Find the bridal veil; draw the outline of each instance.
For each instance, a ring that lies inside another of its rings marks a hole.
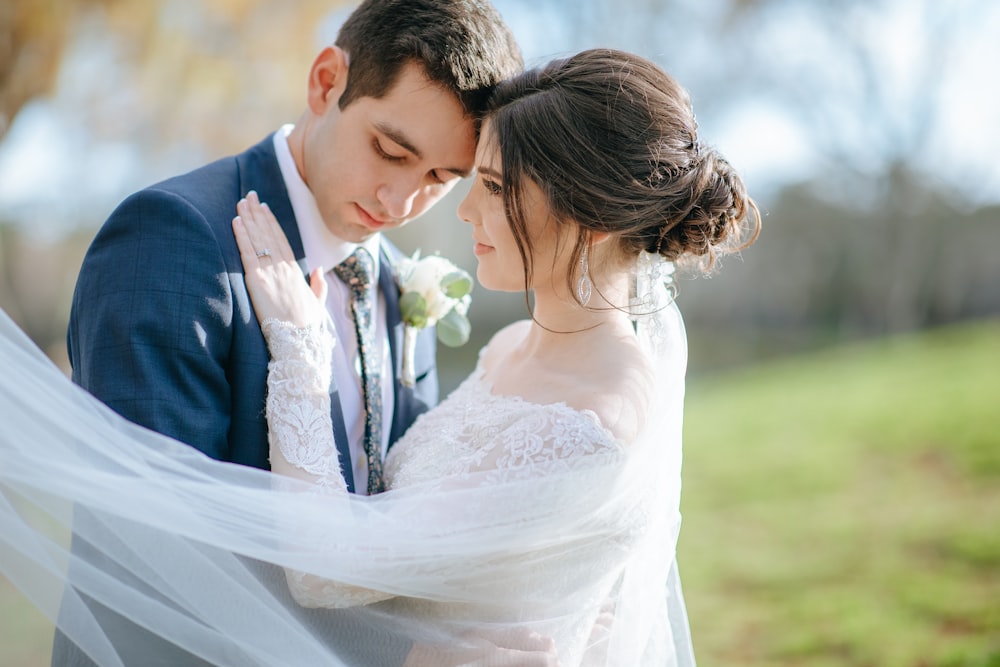
[[[580,648],[560,657],[562,665],[694,665],[675,557],[679,526],[681,432],[686,346],[680,315],[671,302],[637,327],[657,368],[654,420],[622,456],[593,457],[576,464],[498,471],[396,490],[371,497],[333,495],[259,470],[211,460],[194,449],[127,422],[65,378],[0,310],[0,395],[4,416],[0,434],[0,570],[98,666],[130,664],[117,619],[127,619],[125,634],[154,635],[211,665],[401,665],[412,645],[439,647],[454,663],[466,648],[514,644],[526,632],[548,637],[570,634]],[[333,611],[304,609],[291,600],[282,575],[288,569],[397,596],[385,602]]]

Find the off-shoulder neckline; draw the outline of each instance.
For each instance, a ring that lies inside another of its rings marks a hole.
[[[493,384],[485,376],[486,369],[483,364],[483,354],[485,347],[480,352],[475,368],[468,378],[461,384],[470,389],[474,389],[491,400],[498,401],[504,401],[527,407],[543,409],[560,413],[583,416],[598,429],[612,442],[621,445],[626,444],[604,425],[597,413],[590,409],[573,407],[564,401],[559,401],[543,403],[531,400],[518,394],[497,393]]]

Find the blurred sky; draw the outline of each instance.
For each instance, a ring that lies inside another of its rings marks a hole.
[[[817,132],[766,94],[743,96],[731,105],[706,83],[711,77],[713,57],[725,46],[706,40],[698,24],[710,22],[726,3],[715,0],[682,0],[671,5],[671,18],[681,18],[661,29],[639,13],[619,11],[626,2],[589,0],[584,4],[596,13],[586,21],[569,17],[574,3],[554,0],[494,0],[521,44],[529,65],[595,45],[629,49],[658,61],[691,90],[697,110],[702,97],[714,96],[709,114],[699,116],[702,132],[743,172],[751,189],[759,194],[792,182],[806,180],[820,168],[822,160],[811,134]],[[84,21],[73,35],[53,96],[30,103],[17,115],[0,147],[0,208],[4,216],[38,233],[56,235],[84,224],[98,224],[128,192],[217,156],[194,156],[190,150],[152,156],[128,136],[96,138],[81,121],[79,106],[86,88],[117,77],[127,86],[119,51],[98,31]],[[1000,203],[1000,165],[994,156],[1000,146],[1000,92],[993,69],[1000,58],[1000,3],[979,3],[975,18],[962,28],[961,45],[950,57],[941,103],[942,122],[927,147],[927,170],[957,187],[973,205]],[[887,0],[880,14],[859,29],[879,28],[883,93],[898,95],[898,114],[906,119],[908,92],[920,87],[929,46],[915,38],[923,4],[900,0]],[[788,12],[772,17],[759,36],[774,50],[775,61],[807,50],[812,59],[836,69],[842,56],[812,36],[791,4]],[[316,51],[331,41],[350,7],[332,12],[314,35]],[[853,118],[863,138],[864,117]],[[274,118],[275,127],[294,118]],[[248,135],[247,146],[260,138]],[[960,8],[963,1],[943,3]]]

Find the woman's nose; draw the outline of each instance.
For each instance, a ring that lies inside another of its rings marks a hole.
[[[474,211],[472,200],[474,196],[474,186],[462,200],[457,209],[458,217],[464,222],[471,224],[473,224],[472,218]]]

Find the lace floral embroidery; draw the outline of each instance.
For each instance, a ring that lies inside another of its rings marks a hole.
[[[335,497],[347,494],[334,441],[330,408],[331,357],[335,340],[327,327],[323,325],[301,328],[272,318],[264,321],[261,327],[271,355],[269,366],[266,410],[272,468],[281,470],[290,476],[313,483],[313,493],[331,495],[331,510],[336,512]],[[388,594],[344,584],[292,569],[285,569],[286,579],[295,602],[306,607],[347,607],[369,604],[392,596]],[[296,526],[299,531],[314,535],[321,527],[314,525]],[[319,539],[319,543],[336,541]]]
[[[273,457],[275,446],[287,463],[309,474],[306,479],[322,486],[330,486],[346,491],[333,438],[329,391],[332,373],[331,361],[334,338],[323,324],[300,329],[277,319],[267,319],[261,325],[271,356],[269,366],[266,408],[269,437]]]
[[[593,412],[575,410],[563,404],[538,405],[516,397],[492,395],[480,367],[437,408],[424,414],[390,451],[386,463],[386,477],[390,490],[417,484],[448,485],[464,482],[479,485],[507,484],[519,480],[534,481],[558,470],[584,470],[612,462],[623,454],[624,448],[600,423]],[[329,401],[330,361],[333,338],[324,327],[296,328],[282,322],[267,321],[262,326],[273,358],[269,365],[267,413],[273,467],[316,484],[313,492],[331,495],[331,511],[340,511],[335,498],[346,494],[332,433]],[[393,597],[388,593],[344,584],[292,569],[286,569],[286,578],[294,599],[303,606],[336,608],[370,604]],[[615,515],[603,529],[610,539],[576,554],[582,568],[604,572],[634,533],[635,519]],[[523,514],[580,496],[582,489],[531,483],[532,492],[509,501],[524,507],[507,509]],[[443,535],[455,525],[476,525],[497,508],[474,503],[441,510],[441,531]],[[315,524],[295,527],[311,536],[310,543],[336,545],[338,536],[315,534],[323,529]],[[458,605],[433,603],[420,613],[464,616]],[[537,578],[525,577],[525,599],[542,592]],[[542,577],[555,588],[559,588],[557,578]],[[516,569],[522,565],[513,561],[509,567]]]
[[[387,479],[393,489],[430,481],[445,476],[460,476],[492,470],[504,471],[503,477],[511,480],[511,471],[521,469],[526,478],[543,475],[557,466],[565,469],[596,464],[621,454],[622,446],[600,424],[594,412],[575,410],[561,403],[541,405],[528,402],[518,397],[493,395],[483,380],[483,369],[478,366],[474,373],[436,409],[422,415],[390,452],[386,469]]]

